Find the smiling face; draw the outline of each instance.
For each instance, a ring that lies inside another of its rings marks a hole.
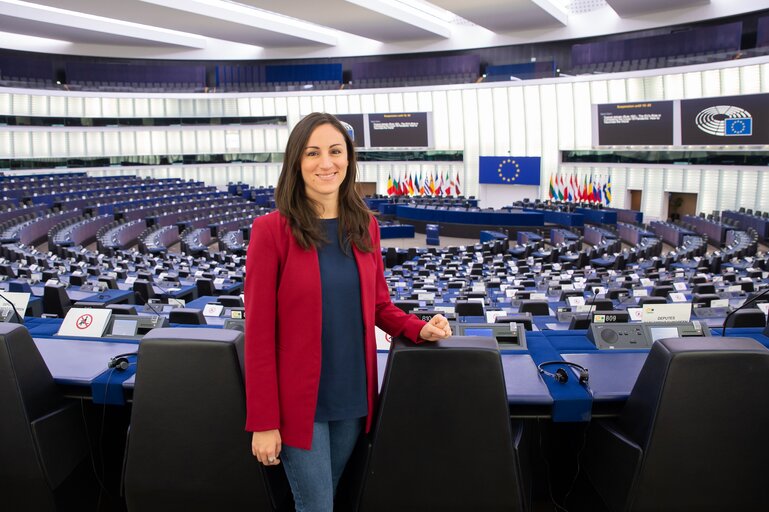
[[[332,124],[322,124],[313,130],[308,140],[301,159],[301,171],[307,197],[321,204],[324,209],[323,217],[335,216],[338,202],[339,190],[347,174],[348,158],[344,136]]]

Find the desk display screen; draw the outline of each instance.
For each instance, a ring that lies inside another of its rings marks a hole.
[[[670,338],[675,338],[679,337],[679,333],[677,327],[653,327],[649,330],[651,331],[652,341],[656,342],[661,339]]]
[[[491,328],[470,328],[464,330],[464,335],[469,336],[483,336],[492,337],[493,333]]]
[[[113,323],[112,330],[111,334],[117,336],[135,336],[137,332],[138,324],[138,320],[129,319],[115,319]]]

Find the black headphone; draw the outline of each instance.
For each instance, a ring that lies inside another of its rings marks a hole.
[[[128,369],[131,364],[128,357],[133,356],[138,356],[138,353],[134,352],[135,353],[131,353],[119,354],[114,356],[109,360],[108,365],[108,369],[114,369],[118,371],[124,371]]]
[[[546,375],[554,379],[557,383],[565,384],[569,378],[569,373],[563,368],[559,368],[553,373],[544,369],[545,366],[552,365],[559,365],[568,366],[577,369],[579,373],[578,374],[579,383],[583,385],[587,384],[589,380],[589,373],[588,369],[576,363],[565,361],[547,361],[539,364],[537,367],[540,374]]]

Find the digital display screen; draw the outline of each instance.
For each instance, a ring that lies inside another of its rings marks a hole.
[[[345,128],[355,144],[356,147],[365,147],[366,144],[365,139],[365,122],[363,114],[336,114],[335,116],[342,124]]]
[[[598,138],[597,145],[601,146],[612,145],[674,145],[673,128],[673,101],[662,101],[660,102],[644,102],[597,105],[598,111]]]
[[[424,112],[412,113],[368,114],[368,122],[370,147],[429,147],[428,115]]]
[[[138,322],[137,320],[129,319],[114,319],[112,327],[112,335],[119,336],[135,336],[137,332]]]
[[[769,144],[769,95],[763,94],[705,98],[699,99],[681,100],[681,143],[685,145],[734,145]]]
[[[652,340],[656,342],[660,339],[669,338],[675,338],[679,337],[678,329],[675,327],[652,327],[650,329]]]

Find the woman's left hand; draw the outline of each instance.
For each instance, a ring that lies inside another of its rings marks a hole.
[[[426,341],[436,341],[448,338],[452,333],[448,320],[444,316],[437,314],[431,318],[429,322],[424,325],[419,334],[420,338]]]

